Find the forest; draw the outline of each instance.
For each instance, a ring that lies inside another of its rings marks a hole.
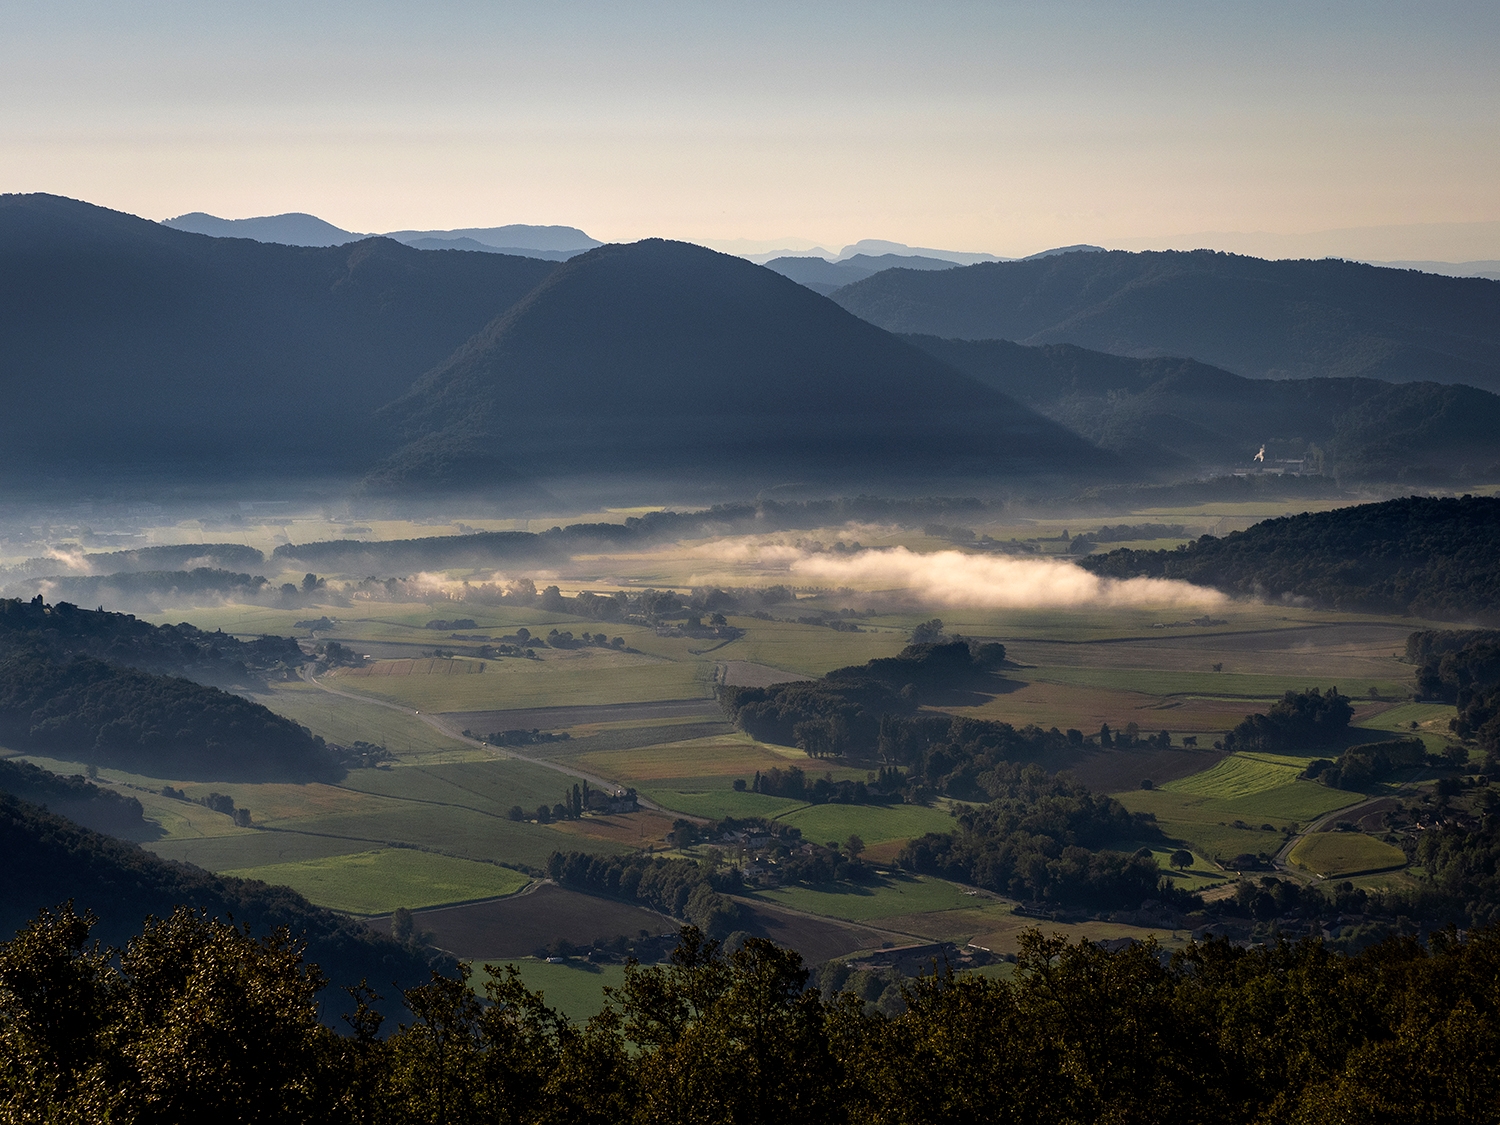
[[[1306,599],[1323,608],[1355,612],[1411,614],[1444,620],[1500,621],[1500,498],[1466,495],[1462,497],[1411,497],[1317,513],[1269,519],[1219,539],[1208,535],[1177,549],[1160,551],[1121,549],[1079,560],[1085,569],[1109,578],[1149,577],[1178,579],[1244,596]]]
[[[990,776],[992,800],[986,805],[961,812],[954,833],[928,833],[904,846],[898,861],[909,870],[938,875],[993,890],[1024,902],[1045,902],[1103,910],[1134,908],[1149,899],[1178,899],[1186,905],[1190,897],[1173,891],[1150,854],[1117,850],[1122,841],[1159,841],[1164,837],[1148,814],[1131,814],[1115,800],[1032,766],[1005,776],[998,767]]]
[[[117,952],[90,942],[90,918],[70,905],[44,912],[0,948],[0,1085],[8,1121],[69,1119],[134,1123],[229,1120],[251,1123],[687,1123],[885,1125],[937,1122],[1124,1123],[1403,1121],[1454,1123],[1491,1119],[1500,1096],[1500,936],[1490,929],[1387,941],[1350,957],[1313,942],[1242,948],[1223,941],[1195,942],[1168,959],[1149,941],[1110,952],[1095,944],[1027,933],[1009,978],[950,974],[941,967],[904,985],[893,1015],[849,992],[823,997],[796,953],[754,937],[730,950],[688,926],[666,964],[629,967],[600,1014],[577,1026],[523,984],[514,970],[488,965],[481,996],[472,991],[469,967],[399,990],[406,1014],[389,1035],[369,984],[347,990],[342,1035],[318,1022],[316,1000],[327,979],[285,929],[258,938],[184,908],[148,923]]]

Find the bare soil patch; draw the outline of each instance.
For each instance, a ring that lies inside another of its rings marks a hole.
[[[1070,770],[1080,783],[1097,792],[1109,793],[1138,788],[1142,780],[1150,780],[1155,786],[1208,769],[1225,757],[1224,752],[1210,750],[1162,749],[1133,748],[1121,750],[1094,750],[1077,755],[1073,760],[1058,764],[1058,768]]]
[[[666,917],[640,907],[544,884],[531,892],[473,904],[412,912],[417,929],[432,932],[434,944],[462,959],[484,961],[528,956],[559,938],[583,945],[624,934],[634,938],[642,929],[653,935],[674,932],[679,925]]]
[[[817,964],[858,950],[875,948],[892,939],[886,934],[856,924],[827,919],[810,917],[763,904],[738,900],[746,913],[746,931],[797,950],[807,964]]]
[[[666,845],[666,834],[671,831],[674,817],[650,810],[635,813],[610,816],[591,816],[576,820],[554,822],[552,828],[571,835],[609,841],[634,847],[644,847],[648,845]]]

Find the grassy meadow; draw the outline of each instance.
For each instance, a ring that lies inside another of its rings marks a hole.
[[[1356,832],[1321,832],[1307,835],[1294,846],[1289,855],[1290,862],[1322,878],[1328,878],[1376,872],[1403,867],[1406,863],[1405,853],[1398,847],[1368,835]]]
[[[337,910],[368,916],[387,914],[400,907],[413,908],[508,895],[529,884],[530,877],[499,866],[411,849],[384,848],[371,851],[228,871],[224,874],[289,886],[316,902]]]

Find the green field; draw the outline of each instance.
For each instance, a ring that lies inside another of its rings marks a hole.
[[[1362,795],[1325,787],[1313,782],[1299,780],[1246,796],[1226,800],[1175,792],[1165,789],[1124,791],[1114,795],[1129,811],[1153,813],[1158,825],[1169,838],[1184,840],[1199,856],[1227,859],[1243,853],[1276,853],[1285,841],[1282,830],[1292,824],[1304,825],[1318,816],[1364,799]],[[1236,828],[1236,820],[1245,826]]]
[[[819,887],[794,886],[758,891],[747,897],[802,911],[857,922],[864,922],[905,915],[974,908],[994,901],[988,896],[976,897],[953,884],[939,879],[899,874],[880,878],[876,883],[867,885],[841,884]]]
[[[647,784],[668,779],[700,778],[713,779],[726,788],[734,777],[750,781],[756,772],[797,765],[810,774],[824,772],[801,751],[774,749],[759,743],[747,735],[739,733],[706,739],[697,739],[618,751],[600,751],[581,755],[578,763],[620,781]]]
[[[692,698],[706,696],[709,670],[705,664],[674,662],[658,658],[610,652],[602,649],[579,649],[547,654],[542,660],[463,660],[450,663],[475,667],[484,663],[483,674],[449,674],[443,673],[385,674],[409,661],[380,661],[368,667],[328,676],[326,682],[339,690],[376,697],[421,710],[437,712],[517,709],[558,705],[578,706]],[[433,662],[413,662],[424,667]]]
[[[746,630],[746,635],[711,654],[720,660],[741,660],[811,676],[819,676],[835,668],[864,663],[870,659],[895,655],[906,643],[910,625],[901,626],[897,623],[886,629],[856,633],[840,632],[825,627],[736,617],[730,623]]]
[[[803,802],[746,792],[736,792],[721,780],[712,787],[689,787],[700,779],[685,779],[679,783],[663,782],[641,790],[642,795],[665,808],[691,816],[715,819],[756,816],[773,818],[803,807]]]
[[[604,1004],[604,987],[619,988],[624,982],[625,966],[612,964],[595,966],[581,961],[570,959],[561,963],[550,963],[532,958],[523,958],[503,964],[515,966],[527,988],[541,992],[547,1005],[560,1011],[576,1023],[582,1024],[599,1012]],[[470,984],[482,994],[489,975],[483,966],[475,965]]]
[[[1298,766],[1286,765],[1256,755],[1232,754],[1210,768],[1199,773],[1164,784],[1161,788],[1170,792],[1227,800],[1248,797],[1287,785],[1295,780],[1299,771]]]
[[[409,849],[385,848],[340,856],[232,870],[224,874],[293,887],[315,904],[350,913],[372,915],[389,913],[399,907],[416,908],[512,894],[531,882],[529,877],[499,866]]]
[[[1400,848],[1362,833],[1348,832],[1320,832],[1303,837],[1293,848],[1288,857],[1292,863],[1320,876],[1329,877],[1378,871],[1404,866],[1407,862],[1405,854]]]
[[[430,765],[400,764],[390,769],[352,771],[341,784],[345,788],[395,800],[426,803],[438,808],[456,806],[503,817],[514,804],[533,812],[539,803],[546,802],[549,806],[561,800],[564,789],[572,787],[573,779],[552,769],[517,759],[494,759],[482,761],[445,762]]]
[[[344,698],[307,683],[274,683],[268,692],[249,696],[257,702],[299,723],[326,740],[346,746],[360,740],[383,746],[401,757],[421,756],[430,760],[471,758],[484,752],[446,735],[418,717],[393,708],[373,706],[362,700]]]
[[[1136,691],[1155,696],[1202,695],[1243,698],[1247,700],[1275,700],[1286,692],[1329,687],[1328,676],[1313,674],[1294,675],[1223,672],[1215,673],[1206,667],[1200,672],[1120,668],[1039,667],[1021,674],[1024,678],[1084,687]],[[1392,677],[1373,684],[1386,696],[1397,695],[1407,686]],[[1355,691],[1363,693],[1368,685],[1361,684]],[[1223,662],[1231,663],[1234,657],[1230,656]]]
[[[954,821],[945,808],[930,808],[917,805],[861,805],[825,804],[808,806],[777,816],[779,822],[800,828],[804,839],[818,843],[836,840],[840,843],[857,834],[868,844],[915,837],[930,832],[953,831]]]

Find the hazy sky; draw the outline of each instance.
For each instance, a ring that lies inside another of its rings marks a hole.
[[[1452,228],[1395,253],[1352,246],[1379,235],[1347,235],[1350,256],[1463,256],[1500,258],[1500,3],[1377,3],[691,3],[154,3],[0,2],[0,191],[53,191],[159,219],[197,209],[232,218],[302,209],[354,231],[564,222],[611,241],[658,235],[708,242],[839,246],[865,237],[1013,255],[1081,240],[1120,245],[1208,231],[1290,233],[1410,224],[1491,222],[1493,247]]]

